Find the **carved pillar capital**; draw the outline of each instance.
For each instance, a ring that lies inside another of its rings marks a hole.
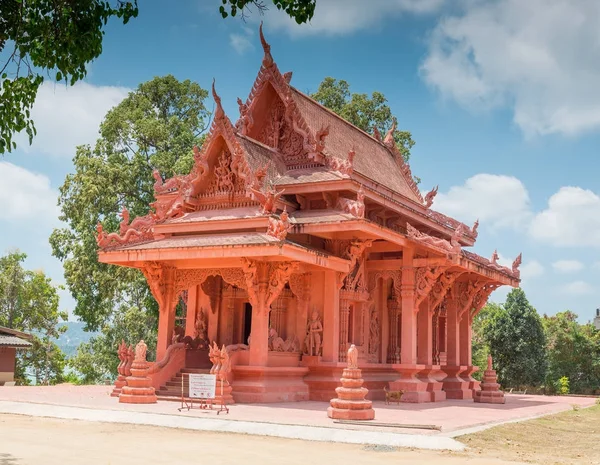
[[[434,309],[440,305],[446,296],[448,292],[452,287],[456,280],[463,272],[459,271],[446,271],[438,277],[432,288],[430,292],[431,302],[431,307]]]
[[[458,304],[458,317],[460,321],[466,316],[470,318],[471,312],[473,308],[473,301],[475,297],[485,285],[486,281],[467,281],[459,283],[456,289]]]
[[[142,268],[141,270],[147,280],[151,293],[159,305],[159,309],[162,311],[168,305],[172,303],[176,303],[176,296],[173,295],[174,291],[175,271],[175,267],[159,262],[147,262]]]
[[[447,268],[442,266],[433,267],[431,266],[427,266],[423,267],[415,268],[415,278],[416,298],[415,305],[418,307],[421,303],[424,300],[428,297],[438,279]]]

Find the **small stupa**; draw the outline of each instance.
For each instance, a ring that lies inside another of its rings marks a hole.
[[[496,371],[492,369],[492,359],[491,355],[488,355],[487,368],[484,373],[482,382],[480,386],[482,390],[475,391],[474,396],[474,402],[485,403],[504,404],[505,402],[504,392],[500,391],[500,386],[497,382],[497,376]]]
[[[361,371],[358,367],[358,351],[353,343],[348,351],[347,360],[347,367],[343,371],[341,382],[342,386],[335,389],[338,397],[330,401],[330,406],[327,411],[328,417],[333,419],[356,420],[373,420],[375,416],[375,412],[372,407],[372,401],[364,399],[368,392],[367,388],[362,387],[364,380],[363,381]]]
[[[146,359],[147,346],[142,339],[135,347],[135,358],[131,367],[131,376],[127,376],[126,381],[126,386],[123,386],[119,397],[119,403],[134,403],[139,404],[152,403],[156,403],[157,399],[154,387],[151,386],[151,378],[147,376],[149,368],[149,364]]]

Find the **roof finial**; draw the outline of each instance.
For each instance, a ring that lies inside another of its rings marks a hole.
[[[395,144],[394,137],[394,133],[396,129],[397,125],[397,121],[396,118],[393,118],[393,123],[391,127],[388,131],[385,137],[384,142],[386,145],[391,146]]]
[[[259,29],[259,33],[261,42],[264,52],[263,63],[262,61],[263,66],[267,68],[273,65],[274,62],[270,52],[270,45],[266,41],[263,32],[263,24],[262,20]]]
[[[213,78],[212,88],[212,92],[214,100],[217,106],[215,112],[215,119],[221,119],[225,116],[224,111],[222,107],[221,100],[215,89],[215,79]]]

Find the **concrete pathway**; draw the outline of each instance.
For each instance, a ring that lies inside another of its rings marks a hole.
[[[203,418],[188,416],[183,412],[177,415],[154,413],[97,409],[78,407],[8,401],[0,401],[0,413],[100,422],[133,424],[158,426],[202,431],[247,434],[292,439],[353,444],[363,444],[424,449],[461,451],[465,448],[463,444],[450,437],[426,435],[389,433],[378,431],[363,431],[302,425],[291,425],[235,420],[228,420],[224,418]]]

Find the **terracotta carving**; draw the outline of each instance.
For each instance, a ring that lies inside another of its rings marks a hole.
[[[392,147],[395,146],[394,134],[396,130],[397,126],[397,121],[394,117],[392,125],[386,134],[385,138],[383,139],[384,145],[385,143],[388,147]]]
[[[344,160],[334,156],[328,156],[327,159],[328,164],[331,169],[345,175],[351,175],[354,170],[354,161],[355,153],[354,148],[348,152],[348,159]]]
[[[493,265],[498,265],[497,260],[498,262],[499,256],[496,249],[494,251],[491,258],[490,263]]]
[[[425,197],[425,206],[426,208],[430,208],[432,206],[434,199],[437,195],[439,186],[435,186],[432,190],[427,193]]]
[[[278,218],[274,217],[270,217],[267,232],[268,235],[273,237],[283,242],[293,227],[290,223],[289,218],[286,207],[285,206],[283,211]]]
[[[520,272],[519,268],[522,262],[522,254],[519,254],[514,261],[512,265],[512,271],[513,275],[517,278],[520,278]]]
[[[321,355],[322,343],[322,338],[323,328],[320,316],[317,311],[313,311],[310,319],[307,325],[307,333],[305,338],[304,351],[305,354],[311,356],[317,356]]]
[[[407,236],[411,239],[433,247],[445,252],[452,257],[460,254],[462,248],[460,244],[459,239],[462,233],[462,227],[460,226],[454,231],[453,235],[449,241],[441,238],[434,237],[419,231],[407,222],[406,226],[407,230]]]
[[[347,360],[347,364],[348,368],[353,369],[357,369],[358,367],[358,350],[354,344],[351,344],[350,348],[348,349]]]
[[[248,105],[243,102],[239,97],[237,101],[239,108],[240,115],[240,119],[237,126],[240,131],[242,135],[246,135],[252,128],[254,123],[253,121],[252,114],[249,110]]]
[[[477,238],[478,234],[479,221],[477,218],[474,223],[470,231],[471,234],[473,238]]]
[[[355,240],[350,242],[345,255],[350,261],[350,271],[344,281],[344,288],[347,290],[357,291],[362,291],[366,290],[367,285],[365,277],[365,264],[366,260],[365,253],[366,249],[372,246],[373,240]]]
[[[364,192],[361,186],[357,194],[356,200],[349,199],[339,196],[337,203],[337,208],[347,213],[359,218],[364,218],[365,214]]]
[[[376,126],[374,126],[373,129],[373,136],[377,141],[382,142],[382,138],[381,134]]]
[[[377,310],[373,306],[370,316],[369,339],[369,353],[373,355],[377,354],[379,350],[380,344],[380,329],[379,318]]]
[[[194,337],[200,340],[207,341],[207,333],[208,323],[207,316],[203,309],[200,309],[196,317],[195,325],[195,333]]]
[[[285,190],[277,191],[271,187],[264,191],[258,190],[251,187],[250,190],[261,205],[263,214],[275,213],[277,207],[276,204],[279,199]]]

